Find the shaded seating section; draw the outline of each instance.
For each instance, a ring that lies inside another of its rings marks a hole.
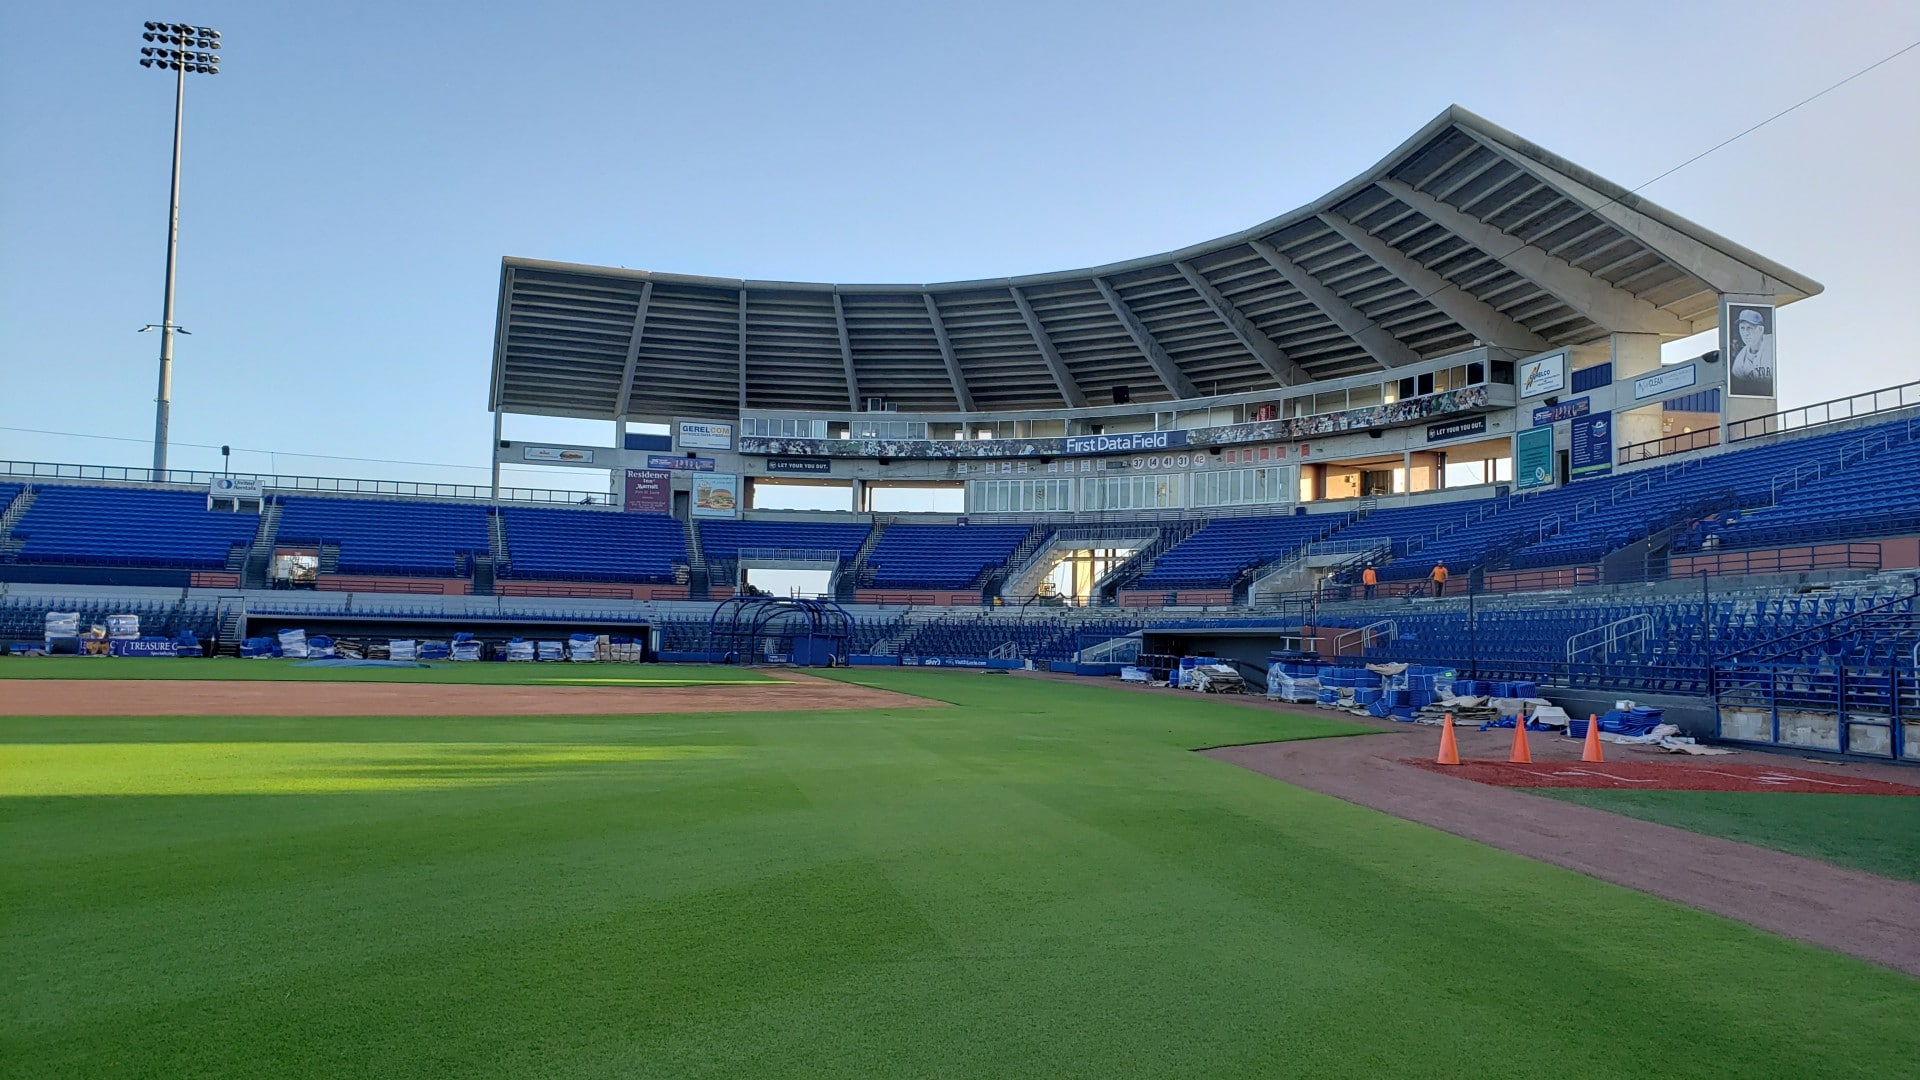
[[[208,512],[206,493],[117,488],[39,487],[35,501],[15,526],[13,537],[23,541],[16,561],[193,569],[225,569],[234,545],[249,545],[258,527],[258,514]]]
[[[142,636],[173,636],[186,631],[205,641],[217,636],[218,604],[214,599],[143,596],[107,596],[96,593],[82,596],[14,595],[0,596],[0,642],[36,642],[44,639],[45,617],[49,611],[78,612],[81,626],[104,625],[109,615],[138,615]]]
[[[838,552],[844,561],[852,561],[872,529],[867,523],[843,524],[779,521],[703,521],[698,526],[703,553],[708,560],[737,560],[742,549],[805,551],[829,550]]]
[[[1031,531],[1027,526],[966,525],[890,525],[868,557],[868,565],[874,569],[872,581],[876,587],[960,589],[975,585],[984,571],[1003,564]]]
[[[529,579],[663,583],[674,581],[677,567],[687,563],[686,537],[682,522],[663,514],[510,507],[502,510],[508,547],[510,577]]]
[[[1238,575],[1249,568],[1290,555],[1345,519],[1332,515],[1230,518],[1216,519],[1158,557],[1151,568],[1133,587],[1144,589],[1181,588],[1225,588],[1232,584]]]
[[[276,541],[281,544],[338,545],[340,573],[451,577],[462,575],[464,557],[490,551],[485,507],[480,505],[414,501],[377,501],[297,497],[286,499]]]

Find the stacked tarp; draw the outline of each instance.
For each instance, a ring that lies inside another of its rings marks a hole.
[[[389,641],[386,659],[410,662],[418,660],[418,641],[411,639],[394,639]]]
[[[417,652],[417,659],[422,661],[437,660],[448,660],[451,656],[451,648],[449,643],[445,641],[424,641],[419,644]]]
[[[80,616],[78,612],[48,612],[44,619],[44,632],[46,651],[50,654],[76,654],[80,652]]]
[[[539,641],[535,650],[539,662],[560,662],[566,658],[566,649],[563,643],[559,641]]]
[[[596,635],[581,633],[569,635],[567,646],[567,658],[573,662],[595,663],[598,659],[597,650],[599,639]]]
[[[140,637],[140,617],[131,613],[106,616],[106,629],[109,640],[132,640]]]
[[[482,659],[482,646],[472,633],[460,632],[455,635],[450,647],[450,659],[459,662],[476,662]]]
[[[506,649],[506,654],[508,662],[532,662],[536,660],[535,645],[517,637],[508,642]]]
[[[1271,663],[1268,668],[1266,697],[1271,700],[1299,703],[1310,703],[1316,700],[1321,687],[1317,678],[1289,673],[1287,663]]]
[[[302,659],[310,659],[310,650],[305,631],[301,629],[282,630],[278,636],[280,655],[287,658]]]
[[[337,652],[334,641],[329,635],[313,635],[307,639],[307,654],[310,659],[332,659],[337,658]]]
[[[199,641],[192,632],[183,630],[175,640],[175,649],[174,656],[179,657],[201,657],[205,654]]]
[[[240,649],[240,657],[249,659],[272,658],[278,655],[278,642],[276,638],[263,636],[244,639]]]

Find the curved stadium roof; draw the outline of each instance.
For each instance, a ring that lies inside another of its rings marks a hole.
[[[1527,353],[1626,332],[1681,337],[1716,325],[1719,293],[1763,294],[1782,304],[1819,293],[1822,285],[1733,243],[1456,106],[1448,109],[1371,169],[1310,205],[1236,234],[1169,253],[1081,270],[978,281],[891,285],[736,280],[505,258],[502,271],[490,407],[507,412],[637,420],[734,416],[744,409],[859,411],[867,398],[883,398],[909,412],[990,412],[1108,404],[1117,385],[1142,402],[1270,389],[1386,369],[1460,351],[1478,341]]]

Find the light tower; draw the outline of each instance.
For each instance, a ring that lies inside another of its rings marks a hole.
[[[191,73],[214,75],[219,73],[220,32],[209,27],[148,21],[141,38],[148,44],[140,49],[140,66],[177,75],[167,254],[161,342],[152,479],[159,480],[166,471],[174,336],[174,297],[179,226],[179,200],[185,75]]]

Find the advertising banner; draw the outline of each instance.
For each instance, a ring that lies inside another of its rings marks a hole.
[[[693,482],[691,513],[698,517],[719,517],[732,518],[737,516],[739,499],[738,478],[735,474],[715,474],[696,477]]]
[[[1590,411],[1590,397],[1582,397],[1550,406],[1535,408],[1532,413],[1532,425],[1537,426],[1547,426],[1560,421],[1587,415]]]
[[[109,655],[123,657],[173,657],[177,655],[177,644],[173,639],[162,637],[142,637],[129,639],[114,639],[109,642]]]
[[[1524,398],[1557,392],[1565,388],[1566,353],[1560,352],[1525,361],[1520,366],[1518,375],[1519,397]]]
[[[1064,453],[1072,455],[1119,453],[1164,449],[1188,445],[1188,431],[1174,431],[1137,432],[1124,434],[1069,437],[1065,439]]]
[[[671,513],[671,472],[656,470],[629,469],[625,471],[625,482],[623,504],[624,510],[632,512]]]
[[[1723,321],[1721,353],[1728,363],[1728,394],[1735,397],[1773,398],[1776,393],[1775,370],[1775,309],[1770,305],[1758,303],[1727,303]]]
[[[766,460],[766,468],[769,473],[812,475],[827,475],[831,473],[831,459],[823,457],[772,457]]]
[[[690,458],[667,455],[649,455],[646,459],[646,468],[653,470],[696,472],[712,472],[715,468],[715,460],[708,458]]]
[[[1534,428],[1517,433],[1515,440],[1514,476],[1516,489],[1521,491],[1551,486],[1554,481],[1554,430],[1551,426]]]
[[[553,462],[576,464],[591,464],[594,460],[594,450],[536,446],[524,446],[523,451],[523,459],[530,461]]]
[[[1611,412],[1602,412],[1575,419],[1570,426],[1569,474],[1576,478],[1600,475],[1610,472],[1613,464],[1613,450]]]
[[[216,475],[210,480],[209,493],[217,496],[247,498],[261,498],[264,493],[264,484],[261,478],[252,476]]]
[[[1690,363],[1637,379],[1634,383],[1635,400],[1639,400],[1695,385],[1697,378],[1696,366]]]
[[[689,421],[679,421],[677,425],[678,446],[684,449],[706,449],[729,450],[733,444],[733,427],[732,423]]]
[[[1426,429],[1426,442],[1442,441],[1469,436],[1486,434],[1487,428],[1487,418],[1482,416],[1442,424],[1428,425]]]

